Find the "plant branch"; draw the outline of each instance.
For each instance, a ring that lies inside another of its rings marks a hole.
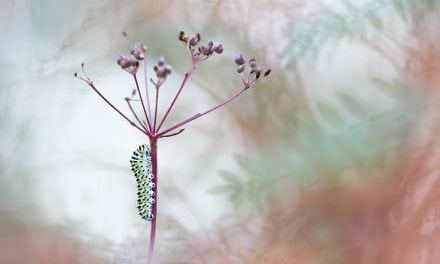
[[[178,135],[182,133],[185,129],[180,129],[178,132],[170,134],[160,136],[160,138],[170,137]]]
[[[148,84],[147,67],[147,55],[145,51],[144,56],[144,78],[145,84],[146,96],[149,119],[151,120],[151,111],[149,95]]]
[[[246,85],[241,89],[234,95],[228,99],[202,113],[199,113],[175,125],[167,129],[162,132],[159,132],[158,135],[160,137],[188,123],[205,115],[223,106],[237,98],[239,96],[248,89],[251,87],[247,85]]]
[[[101,94],[90,79],[85,80],[87,79],[80,78],[83,80],[102,98],[108,105],[112,108],[121,116],[134,127],[136,128],[140,131],[148,136],[151,136],[150,132],[147,130],[142,129],[141,127],[137,126],[135,122],[134,122],[125,115],[119,110],[109,101]]]
[[[140,125],[146,130],[147,130],[146,126],[144,126],[144,123],[146,122],[141,122],[141,121],[138,117],[133,108],[130,102],[130,99],[129,98],[125,98],[126,103],[127,101],[128,106],[134,117],[135,117],[139,124]]]
[[[189,69],[185,74],[185,76],[180,86],[178,91],[172,101],[170,105],[160,123],[157,129],[157,131],[159,131],[169,114],[181,92],[183,89],[186,83],[195,69],[195,63],[193,63],[191,67]]]
[[[139,85],[136,74],[132,74],[133,77],[136,85],[136,88],[138,92],[145,117],[146,117],[147,123],[150,133],[152,132],[154,133],[151,128],[151,123],[149,119],[149,116],[145,107],[145,103],[144,105],[142,94],[141,94]]]
[[[158,104],[159,92],[159,88],[162,83],[159,80],[159,85],[156,86],[156,90],[155,103],[154,120],[153,130],[153,134],[157,133],[156,132],[157,115],[158,111]]]

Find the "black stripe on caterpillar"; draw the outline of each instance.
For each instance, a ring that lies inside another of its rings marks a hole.
[[[155,185],[153,181],[154,176],[152,172],[152,164],[150,147],[146,144],[141,145],[134,151],[130,161],[132,170],[137,181],[138,209],[140,216],[144,219],[151,222],[154,217],[152,210],[155,199],[153,198],[155,195],[154,189]]]

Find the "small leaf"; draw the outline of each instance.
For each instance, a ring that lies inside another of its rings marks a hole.
[[[360,119],[364,119],[368,117],[368,115],[361,105],[351,97],[348,95],[342,92],[338,92],[337,91],[336,96],[343,106],[354,116]]]
[[[342,122],[342,120],[339,114],[331,107],[321,102],[320,101],[317,105],[318,110],[325,120],[332,125],[337,126],[339,126]]]

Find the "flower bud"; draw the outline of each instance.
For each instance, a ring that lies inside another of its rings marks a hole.
[[[139,43],[135,43],[130,49],[130,54],[131,54],[138,60],[143,60],[145,56],[146,49],[145,46]]]
[[[214,51],[219,54],[221,54],[223,51],[223,45],[221,44],[219,44],[214,47]]]
[[[155,71],[157,78],[162,79],[164,79],[166,76],[164,68],[157,68],[157,70]]]
[[[241,65],[245,64],[245,60],[243,56],[243,55],[240,54],[236,56],[234,60],[237,65]]]
[[[189,44],[191,46],[196,46],[198,44],[198,40],[197,37],[194,37],[190,39]]]
[[[163,56],[160,56],[158,60],[158,66],[162,67],[163,66],[165,65],[165,60]]]
[[[209,47],[203,46],[202,45],[201,52],[203,55],[208,56],[210,52]]]
[[[181,41],[186,43],[187,42],[189,38],[185,33],[184,31],[180,31],[179,34],[178,39]]]
[[[271,69],[269,69],[265,71],[264,76],[264,77],[267,76],[271,73]]]
[[[254,69],[255,73],[257,74],[261,74],[262,71],[262,67],[260,66],[256,66]]]
[[[257,66],[256,59],[254,58],[252,58],[249,62],[250,67],[253,69]]]
[[[239,65],[237,65],[237,71],[238,73],[242,73],[245,69],[245,65],[243,64]]]
[[[164,67],[164,71],[166,76],[170,75],[172,71],[172,70],[171,66],[168,65]]]
[[[131,66],[132,66],[132,61],[129,60],[129,59],[122,55],[119,55],[117,59],[117,64],[123,69],[125,69]]]

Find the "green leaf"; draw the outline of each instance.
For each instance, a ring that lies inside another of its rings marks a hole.
[[[360,119],[364,119],[368,117],[368,115],[361,105],[350,96],[342,92],[338,92],[337,91],[336,96],[341,103],[353,116],[358,118]]]

